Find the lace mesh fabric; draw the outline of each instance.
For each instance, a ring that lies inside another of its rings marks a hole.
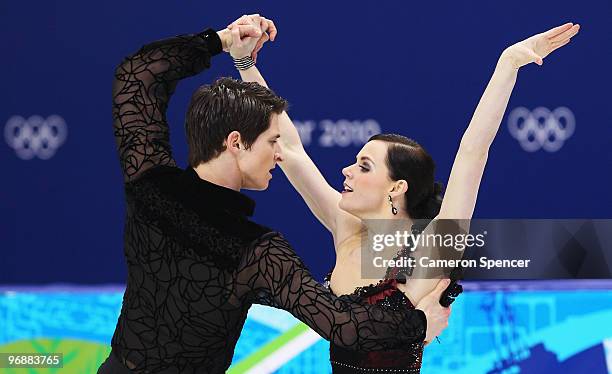
[[[397,349],[376,352],[354,351],[336,345],[332,342],[330,346],[330,360],[332,368],[334,374],[375,373],[403,373],[416,374],[420,373],[424,346],[422,341],[409,343]],[[385,277],[376,284],[371,284],[367,286],[356,287],[351,296],[356,297],[363,302],[372,305],[377,305],[396,310],[414,310],[414,306],[401,290],[397,287],[398,283],[405,283],[411,274],[411,270],[402,268],[388,268]],[[462,268],[455,268],[450,274],[451,282],[440,298],[441,305],[448,307],[463,290],[462,286],[458,283],[462,276]],[[413,225],[412,230],[413,234],[419,234],[424,230],[428,222]],[[398,253],[396,257],[407,257],[411,255],[410,247],[404,247]],[[325,287],[331,290],[330,284],[332,271],[327,274],[324,283]]]
[[[420,373],[423,350],[423,342],[414,342],[406,344],[400,348],[371,352],[350,350],[332,343],[330,345],[330,360],[332,368],[334,374],[382,372],[387,373]],[[351,295],[368,304],[382,306],[398,311],[405,310],[414,310],[414,306],[397,286],[399,280],[393,279],[383,279],[379,283],[356,288]],[[331,271],[325,279],[325,285],[329,288],[331,276]]]
[[[220,41],[214,31],[208,30],[202,33],[171,38],[149,44],[127,59],[117,68],[113,88],[113,108],[114,130],[124,177],[127,206],[124,246],[128,269],[128,279],[121,312],[112,341],[113,355],[136,373],[222,373],[228,368],[250,305],[260,303],[285,309],[337,346],[361,351],[386,350],[424,340],[426,323],[424,314],[420,311],[365,304],[353,296],[337,297],[315,281],[300,259],[281,235],[249,221],[245,210],[228,208],[230,199],[248,199],[238,192],[226,190],[199,179],[191,169],[184,171],[176,167],[170,147],[166,108],[179,80],[199,73],[210,65],[210,58],[221,51]]]

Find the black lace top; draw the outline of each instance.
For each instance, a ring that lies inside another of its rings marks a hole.
[[[416,374],[420,373],[424,342],[413,342],[397,348],[383,351],[374,351],[370,352],[350,350],[332,343],[330,345],[330,362],[334,374],[371,373],[381,372],[388,373],[405,373]],[[365,303],[372,305],[379,305],[396,310],[414,310],[412,303],[397,286],[399,280],[393,279],[385,279],[376,284],[356,288],[351,295],[359,298]],[[329,289],[331,271],[326,278],[325,285]]]
[[[424,343],[420,341],[410,343],[400,347],[383,351],[370,351],[350,350],[330,342],[330,362],[334,374],[379,373],[398,373],[419,374],[421,368]],[[415,307],[398,287],[398,283],[405,283],[412,273],[411,268],[389,267],[384,278],[376,284],[363,287],[357,287],[351,295],[368,304],[383,306],[398,311],[402,310],[413,311]],[[440,303],[447,308],[463,290],[459,281],[462,277],[462,268],[455,268],[449,275],[451,282],[441,296]],[[428,221],[424,221],[412,226],[412,232],[419,235],[427,225]],[[411,247],[407,246],[401,249],[395,258],[411,256]],[[333,268],[325,278],[324,286],[331,291],[330,282]]]
[[[395,310],[382,306],[361,304],[354,296],[336,297],[316,281],[280,234],[252,222],[247,218],[253,213],[254,202],[240,193],[202,180],[191,168],[183,170],[176,167],[169,144],[169,128],[165,117],[168,103],[179,80],[197,74],[209,66],[211,57],[221,52],[221,42],[213,29],[197,34],[181,36],[151,43],[123,61],[117,69],[113,89],[114,130],[124,177],[127,206],[124,246],[128,269],[128,279],[121,312],[112,341],[113,355],[135,372],[194,373],[222,373],[230,365],[235,345],[244,323],[250,304],[261,303],[285,309],[337,346],[365,351],[389,349],[424,340],[426,321],[423,311]]]

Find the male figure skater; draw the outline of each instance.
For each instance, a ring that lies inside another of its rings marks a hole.
[[[362,350],[382,350],[416,342],[429,341],[446,327],[449,310],[439,305],[440,295],[449,282],[445,280],[413,310],[393,311],[379,305],[362,305],[346,297],[336,297],[314,280],[302,262],[280,234],[249,220],[256,204],[238,191],[245,189],[265,190],[271,177],[270,171],[282,157],[276,143],[279,133],[276,116],[286,108],[287,102],[262,86],[225,78],[198,89],[193,95],[186,118],[186,131],[189,148],[189,165],[185,170],[177,168],[170,149],[166,109],[178,81],[209,68],[211,57],[228,50],[239,64],[244,63],[262,35],[262,29],[246,25],[216,32],[210,29],[197,34],[179,36],[151,43],[123,61],[117,69],[113,89],[114,130],[123,172],[127,205],[124,246],[128,267],[128,279],[121,312],[112,341],[112,351],[99,373],[146,372],[183,373],[222,373],[228,368],[249,308],[254,302],[286,309],[322,336],[343,347]]]

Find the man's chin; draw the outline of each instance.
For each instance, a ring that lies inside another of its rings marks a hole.
[[[258,183],[254,183],[244,186],[243,185],[243,189],[248,190],[258,191],[262,191],[266,190],[269,186],[269,181],[264,181],[266,182]]]

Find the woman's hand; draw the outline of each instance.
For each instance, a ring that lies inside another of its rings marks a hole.
[[[530,63],[534,62],[539,65],[543,65],[543,59],[555,50],[569,43],[572,37],[576,35],[580,29],[580,25],[571,23],[567,23],[544,32],[533,36],[509,47],[503,52],[500,58],[500,62],[508,63],[511,67],[518,70],[521,67]]]
[[[262,48],[264,43],[268,41],[274,41],[277,34],[277,30],[275,25],[273,21],[266,18],[257,14],[250,15],[245,15],[241,17],[228,26],[227,29],[232,30],[236,27],[240,27],[243,25],[249,25],[260,28],[262,34],[254,48],[250,56],[256,61],[258,52]]]

